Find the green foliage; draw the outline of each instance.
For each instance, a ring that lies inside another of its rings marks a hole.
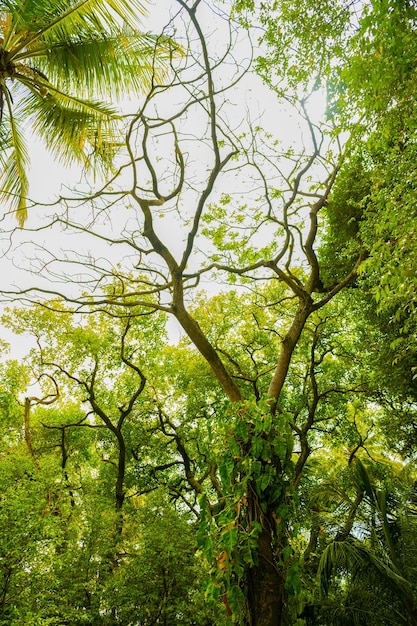
[[[144,5],[141,1],[107,0],[64,2],[55,0],[46,3],[28,2],[2,2],[0,9],[0,98],[2,143],[0,153],[0,162],[3,171],[0,180],[1,197],[15,210],[18,222],[22,226],[27,216],[27,196],[29,191],[27,173],[29,155],[24,136],[24,128],[28,126],[41,137],[53,154],[67,165],[77,161],[87,168],[90,164],[109,166],[120,145],[117,109],[113,106],[99,101],[99,97],[118,98],[132,90],[142,91],[149,86],[154,77],[162,77],[170,46],[169,42],[138,31],[138,17],[144,13]],[[154,57],[155,48],[159,50],[159,58]]]
[[[254,298],[232,292],[216,295],[208,304],[203,295],[195,305],[203,329],[240,376],[247,398],[241,404],[226,402],[204,360],[182,340],[178,346],[165,344],[164,315],[139,315],[130,321],[113,319],[102,313],[76,317],[57,312],[63,305],[10,311],[5,320],[15,331],[35,336],[37,343],[28,360],[30,368],[11,362],[3,367],[3,421],[14,428],[3,431],[3,477],[12,454],[22,467],[18,480],[26,499],[11,491],[15,478],[4,491],[10,514],[20,506],[22,518],[16,514],[10,544],[3,547],[9,563],[16,563],[22,540],[28,547],[28,561],[38,557],[30,572],[32,589],[38,589],[36,607],[27,592],[25,562],[15,571],[10,583],[18,600],[4,602],[5,620],[52,620],[70,619],[73,623],[127,623],[138,616],[147,625],[160,613],[171,623],[193,624],[197,613],[200,624],[227,623],[226,601],[235,623],[243,623],[247,616],[247,580],[259,565],[260,535],[273,524],[274,558],[284,577],[287,608],[284,619],[289,625],[304,619],[305,611],[317,600],[313,567],[341,520],[348,520],[356,491],[347,464],[352,451],[364,448],[383,459],[382,436],[376,425],[376,408],[372,388],[372,341],[366,326],[361,327],[354,309],[348,311],[346,297],[310,317],[298,345],[276,415],[272,416],[262,377],[270,370],[276,348],[269,340],[271,327],[285,333],[292,310],[289,306],[277,320],[277,306],[287,291],[270,286]],[[36,465],[28,449],[24,430],[23,407],[16,399],[30,381],[29,371],[40,381],[42,398],[54,391],[53,379],[61,394],[52,405],[33,405],[30,417],[30,433]],[[116,466],[120,457],[120,437],[126,448],[126,465],[123,484],[122,526],[115,507]],[[147,380],[119,429],[119,417],[135,396],[140,378],[129,362],[140,368]],[[320,525],[314,550],[309,548],[308,537],[317,521]],[[32,506],[33,526],[21,523]],[[92,403],[93,399],[110,421],[104,421]],[[310,449],[305,467],[300,465],[303,451]],[[308,566],[304,566],[303,553],[312,552]],[[333,481],[339,488],[331,490],[325,484]],[[55,598],[65,598],[65,604],[57,605]],[[193,511],[193,516],[184,513],[184,505]],[[213,315],[203,317],[208,305]],[[340,504],[340,489],[347,493]],[[21,536],[21,529],[34,535]],[[168,501],[175,498],[176,510]]]
[[[200,499],[201,517],[198,538],[199,544],[209,562],[213,564],[212,582],[209,591],[214,599],[226,595],[236,623],[243,623],[245,612],[244,582],[250,569],[259,564],[258,558],[258,541],[268,513],[273,512],[277,545],[287,542],[287,523],[291,513],[286,500],[289,490],[289,480],[292,475],[292,435],[286,418],[283,414],[273,424],[268,402],[261,401],[238,406],[229,404],[217,409],[215,419],[221,423],[220,438],[227,445],[215,455],[213,460],[218,470],[221,498],[218,505],[213,505],[205,493]],[[291,558],[293,553],[289,545],[283,549],[280,563],[286,571],[286,584],[289,595],[299,595],[300,583],[296,565]]]
[[[345,166],[352,171],[346,180],[357,180],[352,187],[353,194],[344,205],[351,205],[352,198],[364,212],[360,225],[360,240],[370,253],[364,269],[368,287],[375,298],[379,309],[388,311],[403,327],[406,334],[414,332],[414,315],[415,269],[412,261],[415,257],[414,238],[409,236],[415,226],[415,148],[416,112],[415,103],[416,9],[412,2],[376,2],[364,7],[359,29],[352,39],[349,64],[344,68],[341,76],[346,89],[340,104],[341,109],[350,121],[346,122],[351,130],[351,144],[356,158]],[[363,174],[357,172],[358,159],[362,162]],[[352,121],[359,117],[363,123],[352,126]]]
[[[264,29],[258,69],[273,91],[300,108],[312,147],[279,151],[277,140],[257,127],[234,138],[226,115],[215,117],[217,66],[207,73],[208,95],[205,101],[202,78],[185,83],[189,101],[181,112],[162,119],[150,95],[151,116],[139,115],[143,152],[136,156],[132,131],[131,164],[149,168],[154,200],[134,197],[140,188],[127,192],[144,214],[122,245],[131,245],[144,274],[121,274],[118,284],[105,289],[101,312],[72,313],[58,301],[9,312],[4,319],[10,329],[36,340],[25,364],[7,363],[0,372],[1,464],[5,505],[0,512],[12,532],[0,544],[3,581],[3,623],[144,624],[257,624],[270,596],[281,614],[270,622],[292,625],[359,623],[378,624],[415,622],[415,493],[400,483],[404,475],[413,485],[415,445],[415,244],[413,236],[415,216],[415,8],[408,2],[337,3],[267,3],[235,2],[247,28],[256,19]],[[53,81],[64,66],[62,85],[71,91],[92,49],[106,59],[126,48],[132,31],[116,29],[110,48],[97,45],[96,34],[113,31],[103,12],[81,12],[85,26],[80,23],[77,4],[67,21],[49,2],[47,21],[41,22],[42,35],[32,29],[16,45],[29,56],[32,41],[49,49],[37,51],[41,60],[58,47],[57,55],[38,73],[31,69],[26,77],[36,84],[22,112],[45,119],[37,130],[93,156],[110,157],[112,129],[77,125],[77,115],[90,107],[83,99],[68,114]],[[193,152],[179,131],[196,103],[203,113],[208,104],[214,163],[198,200],[199,177],[186,179]],[[152,124],[161,138],[166,128],[174,134],[177,188],[167,200],[157,190],[159,180],[146,134]],[[175,244],[187,241],[181,263],[153,229],[154,209],[172,201],[184,228]],[[99,91],[102,79],[121,88],[141,87],[128,53],[118,70],[109,63],[97,79],[94,70],[84,78],[87,90]],[[5,170],[9,183],[5,190],[23,196],[16,181],[23,180],[25,153],[12,115],[2,137],[15,155]],[[257,178],[237,195],[230,187],[209,198],[226,168],[230,133],[232,172],[255,170]],[[192,286],[211,272],[226,272],[236,288],[211,296],[197,295]],[[308,119],[305,93],[327,88],[328,106],[324,120]],[[174,314],[188,335],[176,344],[168,340],[163,310]],[[211,263],[200,267],[192,249],[200,234],[209,242]],[[197,213],[182,215],[183,188],[197,200]],[[22,13],[12,5],[13,30],[5,19],[5,31],[16,37]],[[112,111],[97,103],[90,103],[97,117],[113,120]],[[105,4],[123,13],[129,9],[124,3]],[[328,597],[320,596],[317,572]],[[28,2],[28,14],[34,19],[35,4]],[[201,60],[193,50],[193,72]],[[373,459],[372,474],[362,459]],[[160,255],[157,266],[144,259]],[[199,2],[187,14],[194,20]],[[377,306],[366,304],[371,293]],[[389,372],[396,358],[397,372]]]
[[[323,131],[331,134],[333,127],[348,145],[347,158],[338,175],[335,189],[326,208],[326,231],[322,249],[323,277],[340,278],[360,248],[366,249],[370,255],[361,271],[380,310],[386,309],[404,327],[405,341],[399,341],[398,352],[404,352],[415,331],[415,258],[414,237],[409,236],[415,225],[415,134],[417,126],[415,99],[416,69],[416,8],[413,2],[391,0],[366,3],[315,3],[305,0],[302,5],[290,1],[261,6],[258,12],[251,3],[235,3],[237,12],[250,11],[252,20],[257,17],[266,30],[262,39],[267,51],[259,60],[260,71],[265,80],[287,99],[298,99],[320,86],[327,91],[329,127]]]
[[[145,342],[147,351],[146,371],[158,375],[161,344],[165,336],[163,317],[138,316],[126,330],[126,321],[116,322],[105,315],[77,320],[52,308],[14,311],[8,321],[19,332],[32,333],[42,350],[32,349],[29,368],[10,361],[2,369],[1,419],[3,424],[0,454],[0,469],[2,493],[1,524],[9,530],[0,543],[0,558],[3,602],[0,607],[0,624],[127,624],[139,619],[144,624],[152,624],[157,617],[172,623],[176,620],[185,625],[219,623],[216,607],[207,608],[200,588],[204,570],[196,554],[194,517],[172,504],[158,481],[144,483],[140,463],[157,464],[162,462],[163,443],[145,431],[154,410],[148,395],[135,402],[140,376],[128,363],[141,364]],[[24,426],[23,407],[14,397],[28,392],[26,388],[31,379],[32,372],[42,387],[37,407],[34,399],[29,423]],[[127,450],[122,514],[115,507],[115,486],[122,439]],[[60,393],[52,405],[42,405],[41,399],[52,391]],[[93,406],[98,406],[109,419],[102,421]],[[122,425],[119,419],[131,404]],[[86,394],[90,401],[90,408],[85,404]],[[32,451],[27,447],[29,433]]]
[[[326,283],[341,280],[357,257],[363,245],[361,234],[361,226],[365,218],[367,204],[370,202],[371,186],[371,174],[366,160],[366,156],[356,153],[343,166],[338,175],[335,187],[327,205],[325,214],[326,226],[320,248],[320,258],[323,270],[323,278]]]
[[[309,0],[304,0],[300,3],[295,3],[289,0],[267,4],[261,3],[257,17],[264,30],[262,39],[267,51],[258,58],[258,70],[265,79],[287,98],[296,98],[301,90],[315,88],[332,75],[345,56],[351,18],[350,5],[343,2],[325,1],[318,6]],[[253,13],[247,23],[253,23],[255,10],[253,3],[235,2],[234,5],[237,12],[242,14],[245,10]]]
[[[415,498],[412,491],[387,486],[388,481],[381,487],[377,486],[368,469],[358,458],[355,462],[358,487],[363,492],[365,504],[370,508],[369,515],[361,521],[362,528],[359,536],[354,531],[342,540],[338,539],[328,544],[320,558],[319,573],[325,594],[330,594],[330,581],[333,581],[332,594],[337,588],[343,597],[344,610],[356,624],[383,623],[405,624],[413,621],[416,609],[416,600],[413,582],[416,566],[416,523]],[[377,608],[371,612],[368,608],[371,602]],[[331,602],[323,614],[331,613]]]

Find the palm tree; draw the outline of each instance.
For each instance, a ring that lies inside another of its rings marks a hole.
[[[415,583],[417,572],[417,511],[414,492],[404,503],[397,503],[394,492],[386,487],[377,488],[364,464],[357,458],[355,462],[358,484],[364,495],[364,501],[367,505],[368,519],[359,524],[356,530],[329,543],[320,557],[319,574],[324,591],[327,596],[331,579],[341,582],[338,598],[326,606],[332,613],[331,621],[332,625],[339,624],[395,624],[407,626],[417,626],[417,597]]]
[[[29,131],[39,135],[54,155],[67,165],[75,161],[82,162],[85,166],[110,163],[119,141],[116,108],[97,99],[107,97],[117,99],[129,90],[144,91],[152,79],[162,71],[169,51],[169,42],[138,32],[138,18],[144,14],[145,8],[141,0],[22,0],[0,0],[0,168],[0,199],[7,202],[16,213],[19,224],[23,225],[27,215],[26,205],[28,189],[27,169],[29,158],[25,137]]]

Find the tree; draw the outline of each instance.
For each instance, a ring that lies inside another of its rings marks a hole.
[[[395,0],[384,2],[377,0],[367,3],[333,3],[324,10],[307,1],[303,9],[310,14],[308,24],[298,19],[299,15],[292,2],[283,2],[275,12],[263,7],[259,18],[266,28],[267,53],[258,61],[263,75],[280,94],[288,87],[311,85],[325,90],[327,98],[327,117],[335,132],[343,136],[347,144],[345,158],[338,184],[328,209],[328,238],[331,268],[341,261],[331,254],[335,246],[339,256],[352,255],[361,247],[368,250],[368,257],[361,270],[366,282],[364,286],[375,300],[378,308],[399,325],[396,330],[396,358],[407,358],[413,349],[414,323],[414,279],[415,273],[413,239],[407,235],[414,230],[415,217],[413,200],[414,194],[415,150],[414,131],[416,124],[415,93],[415,69],[417,16],[415,3]],[[314,29],[314,42],[310,44],[309,29]],[[239,1],[239,7],[251,4]],[[400,326],[404,337],[398,336]],[[280,37],[274,36],[281,28]]]
[[[218,61],[210,60],[207,42],[197,17],[197,8],[179,2],[198,38],[201,53],[195,62],[191,55],[188,73],[195,78],[184,80],[184,68],[172,66],[173,81],[151,88],[143,107],[131,121],[127,137],[133,187],[120,195],[136,207],[141,230],[119,240],[141,256],[135,273],[119,274],[119,280],[98,301],[108,310],[139,305],[173,314],[198,351],[204,357],[228,401],[223,409],[216,409],[224,440],[219,457],[211,459],[212,470],[203,473],[204,481],[194,472],[191,454],[172,420],[164,426],[166,436],[174,441],[181,455],[187,483],[200,497],[203,542],[207,533],[217,535],[230,565],[222,571],[229,610],[243,619],[242,605],[247,601],[250,618],[255,626],[278,624],[297,615],[300,588],[297,559],[291,542],[293,505],[300,475],[310,453],[308,438],[318,403],[316,398],[308,409],[306,420],[300,427],[292,423],[284,394],[292,358],[309,320],[355,278],[363,257],[359,254],[347,272],[338,281],[324,284],[315,250],[319,211],[325,206],[338,173],[338,161],[321,154],[322,134],[307,115],[307,99],[301,103],[300,116],[309,135],[308,156],[302,151],[287,176],[267,158],[270,145],[255,153],[255,144],[233,132],[227,119],[221,118],[219,98],[229,86],[217,87]],[[204,328],[204,316],[187,306],[187,289],[214,270],[235,277],[273,284],[271,290],[256,288],[261,303],[276,316],[268,325],[274,338],[275,354],[263,375],[263,388],[247,390],[237,377],[236,369],[247,367],[224,354]],[[208,199],[228,168],[253,173],[251,201],[259,205],[254,218],[247,206],[226,193],[207,207]],[[193,146],[184,132],[184,124],[193,111],[202,105],[207,116],[201,144],[209,151],[200,182],[193,183],[192,158],[184,156]],[[179,210],[182,248],[179,254],[170,249],[158,234],[156,210],[168,216],[173,207]],[[212,259],[198,267],[197,242],[203,235],[217,247]],[[164,117],[159,112],[170,90],[180,90],[186,100]],[[174,165],[158,156],[158,136],[168,136]],[[294,433],[303,441],[296,472],[293,459]],[[301,255],[305,261],[303,268],[294,268],[295,259]],[[265,231],[262,247],[256,242],[260,227]],[[252,189],[263,188],[263,198],[257,199]],[[192,200],[194,213],[181,210]],[[315,166],[319,172],[313,183],[303,180],[316,175]],[[170,178],[163,169],[171,166]],[[300,229],[300,220],[305,220],[305,229]],[[190,263],[198,269],[186,270]],[[218,502],[212,503],[211,490]],[[142,180],[151,181],[145,189]],[[290,314],[282,315],[284,306]]]
[[[53,406],[32,408],[30,466],[40,469],[47,459],[57,468],[50,474],[50,492],[45,505],[57,521],[65,524],[65,542],[55,526],[52,542],[59,541],[59,556],[53,569],[42,576],[49,613],[39,604],[38,615],[75,614],[81,605],[90,617],[100,611],[109,619],[113,612],[116,624],[133,615],[152,615],[160,610],[168,612],[181,605],[181,613],[198,610],[201,624],[205,614],[199,607],[199,595],[177,580],[177,570],[168,572],[168,543],[162,539],[170,516],[168,503],[156,516],[155,507],[150,514],[153,524],[139,536],[149,535],[150,544],[139,542],[136,518],[149,513],[137,494],[154,491],[158,499],[165,492],[200,518],[199,544],[213,569],[213,580],[207,591],[238,615],[248,563],[254,562],[257,539],[256,524],[248,520],[245,502],[250,480],[271,499],[281,494],[269,460],[273,445],[284,460],[294,444],[290,482],[298,496],[275,510],[277,515],[287,515],[292,537],[284,571],[287,593],[299,596],[299,576],[304,582],[303,599],[306,603],[311,584],[299,561],[314,552],[314,531],[307,546],[302,538],[309,532],[314,489],[320,492],[334,467],[337,447],[348,445],[355,451],[366,444],[367,420],[363,428],[352,421],[352,401],[359,416],[360,405],[355,397],[363,388],[363,362],[346,372],[358,347],[349,344],[350,329],[340,334],[341,306],[311,319],[289,374],[285,402],[286,418],[294,431],[294,443],[287,424],[285,442],[275,423],[267,423],[260,404],[266,382],[265,375],[273,369],[278,339],[273,344],[268,329],[276,320],[276,312],[260,305],[270,293],[259,294],[259,302],[231,291],[208,300],[202,297],[194,314],[210,309],[212,316],[204,321],[204,331],[235,370],[252,413],[252,422],[237,422],[234,409],[226,405],[216,380],[201,357],[185,345],[161,347],[162,325],[154,316],[133,316],[128,323],[92,313],[77,323],[53,303],[28,311],[15,309],[8,322],[16,331],[35,336],[36,344],[29,361],[32,371],[45,385],[45,398],[52,379],[60,393]],[[185,542],[172,553],[176,561],[182,563],[187,577],[193,560],[195,525],[188,522]],[[140,380],[127,363],[138,363],[144,358],[147,384],[118,429],[120,408],[128,407]],[[63,612],[47,599],[52,594],[67,598],[68,607]],[[123,481],[120,481],[120,449],[125,450]],[[146,560],[161,540],[165,550]],[[141,579],[153,577],[152,594]],[[92,408],[77,409],[77,397]],[[67,576],[75,568],[78,576],[68,583]],[[207,619],[220,610],[207,608]],[[252,523],[252,535],[244,531],[247,523]],[[334,463],[331,471],[326,457],[329,453]],[[252,394],[260,401],[258,409],[253,405]],[[285,622],[295,617],[285,611]],[[346,456],[341,454],[341,466],[346,465]],[[82,549],[74,547],[73,541],[81,542]],[[188,593],[196,594],[183,605]],[[230,471],[237,477],[231,483]]]
[[[298,66],[284,60],[283,75],[294,91],[288,96],[305,142],[286,145],[244,112],[238,120],[239,82],[246,79],[247,67],[235,60],[232,44],[242,33],[234,22],[220,22],[228,34],[222,43],[210,41],[209,6],[197,0],[194,4],[179,0],[178,26],[189,47],[184,59],[171,61],[169,80],[152,86],[136,115],[131,117],[126,139],[128,158],[110,182],[86,198],[60,198],[62,212],[51,219],[51,225],[109,245],[105,253],[65,256],[45,249],[42,264],[56,281],[60,266],[84,269],[74,275],[84,290],[81,295],[62,294],[76,312],[98,310],[123,320],[145,311],[151,316],[163,311],[176,319],[190,343],[169,351],[151,385],[159,439],[166,444],[168,458],[149,470],[200,517],[199,544],[212,565],[211,591],[234,622],[256,626],[303,623],[303,552],[312,558],[320,543],[317,511],[301,516],[298,501],[310,502],[309,480],[320,486],[323,470],[313,473],[320,446],[333,451],[335,438],[344,468],[366,442],[374,425],[368,416],[376,397],[369,388],[366,369],[356,368],[358,348],[346,320],[348,286],[358,285],[358,275],[371,248],[352,224],[354,242],[346,247],[349,230],[336,215],[355,217],[370,182],[361,179],[350,194],[346,180],[355,180],[354,169],[342,169],[344,161],[358,167],[350,145],[345,147],[335,131],[332,109],[318,122],[308,110],[317,85],[307,67],[320,68],[323,76],[333,78],[332,62],[322,44],[342,32],[346,42],[353,41],[354,15],[348,10],[332,10],[305,3],[322,26],[320,44],[314,47],[298,80]],[[237,290],[199,303],[198,286],[220,280]],[[342,255],[319,254],[324,235],[332,227],[341,231]],[[300,23],[300,10],[284,2],[283,24]],[[295,30],[296,53],[307,49],[306,31]],[[34,292],[50,297],[59,290],[32,288],[18,294],[31,300]],[[261,66],[275,97],[284,91],[275,85],[269,65]],[[82,221],[78,208],[90,205],[94,219]],[[357,506],[353,500],[344,515],[347,529]],[[116,236],[122,213],[128,217]],[[330,104],[340,104],[337,88]],[[276,27],[275,13],[266,25]],[[342,444],[348,444],[348,455],[340,452]],[[305,537],[310,519],[312,528],[307,542]],[[118,260],[113,261],[116,248],[121,250]],[[354,402],[363,393],[366,400]],[[69,271],[62,276],[68,284]]]
[[[144,4],[138,0],[134,2],[98,0],[72,2],[59,0],[46,2],[2,2],[0,8],[0,129],[1,139],[0,162],[3,171],[0,181],[1,197],[16,210],[19,224],[23,225],[26,218],[28,187],[28,147],[24,136],[29,130],[40,135],[53,154],[67,165],[77,160],[85,166],[111,163],[120,141],[116,107],[96,100],[101,97],[116,99],[130,91],[144,92],[163,70],[165,54],[169,54],[169,43],[137,31],[138,17],[144,14]]]
[[[205,570],[196,554],[195,516],[173,501],[173,492],[146,475],[146,467],[161,465],[164,453],[152,400],[152,388],[144,390],[143,377],[138,367],[146,344],[146,373],[152,380],[164,336],[162,320],[145,315],[128,321],[112,320],[102,315],[77,319],[39,308],[29,311],[14,311],[11,321],[15,329],[36,338],[37,345],[27,359],[27,367],[10,361],[2,369],[0,382],[2,431],[0,460],[2,495],[1,518],[8,530],[0,542],[0,624],[22,624],[128,624],[139,622],[145,625],[180,622],[188,626],[222,624],[218,608],[206,607],[199,583]],[[15,396],[24,393],[31,399],[30,422],[24,419],[25,401],[18,401]],[[26,388],[33,380],[40,388],[38,401]],[[54,396],[53,404],[42,403],[42,397]],[[152,344],[155,360],[151,360]]]
[[[389,487],[385,484],[381,489],[377,487],[367,468],[361,460],[355,459],[356,478],[359,490],[363,495],[363,501],[370,509],[357,520],[358,529],[352,528],[351,532],[338,536],[326,546],[320,560],[319,572],[325,592],[328,593],[332,578],[336,580],[348,575],[348,584],[340,584],[344,611],[340,611],[340,606],[334,606],[331,624],[338,620],[337,614],[340,612],[340,623],[346,623],[347,619],[359,624],[382,623],[414,625],[417,621],[416,600],[413,581],[416,567],[416,523],[415,496],[412,488],[407,490],[401,502],[393,486]],[[368,609],[373,603],[378,608],[373,611]],[[361,528],[361,536],[357,536],[360,524]],[[328,610],[332,614],[332,604]],[[400,483],[405,479],[402,475]]]

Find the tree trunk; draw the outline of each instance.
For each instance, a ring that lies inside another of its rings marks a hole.
[[[276,565],[271,534],[267,529],[263,528],[258,541],[258,564],[251,568],[249,572],[248,606],[251,619],[251,626],[280,626],[282,618],[285,596],[284,580]]]

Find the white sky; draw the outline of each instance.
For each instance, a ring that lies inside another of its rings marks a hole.
[[[278,105],[275,96],[269,93],[267,89],[263,88],[259,78],[246,78],[230,95],[230,99],[234,98],[243,105],[240,111],[236,107],[236,119],[244,114],[244,107],[250,107],[255,117],[260,117],[263,128],[278,132],[277,135],[291,139],[300,135],[299,122],[294,115],[283,107]],[[65,192],[65,188],[72,189],[82,186],[83,175],[78,168],[65,169],[53,160],[39,142],[32,140],[30,147],[31,156],[30,179],[30,197],[40,202],[53,201],[60,192]],[[177,12],[179,6],[170,0],[163,0],[155,3],[151,12],[151,18],[144,23],[144,31],[159,32],[162,26],[167,24],[170,14]],[[33,285],[33,275],[15,268],[9,254],[9,260],[3,257],[1,261],[3,289],[16,285],[20,287]],[[81,238],[75,237],[66,237],[62,236],[62,247],[79,249]],[[45,231],[42,235],[45,247],[57,245],[56,232]],[[167,220],[160,224],[162,236],[170,240],[172,224]],[[26,225],[30,228],[39,222],[40,211],[35,208]],[[204,25],[210,33],[215,32],[215,25],[208,22],[212,15],[207,11]],[[26,346],[24,342],[14,340],[14,353],[25,351]],[[19,233],[15,238],[15,244],[20,240],[29,241],[31,236],[27,233]],[[318,110],[323,108],[323,102],[320,96],[316,102]],[[21,253],[18,244],[13,255],[18,259]],[[221,32],[217,30],[217,36],[219,40],[218,47],[222,46]],[[134,111],[134,102],[130,102],[129,108]],[[125,222],[126,216],[124,212],[121,219]],[[198,129],[193,131],[198,137]],[[96,248],[91,252],[96,253]],[[18,263],[22,265],[21,259]]]

